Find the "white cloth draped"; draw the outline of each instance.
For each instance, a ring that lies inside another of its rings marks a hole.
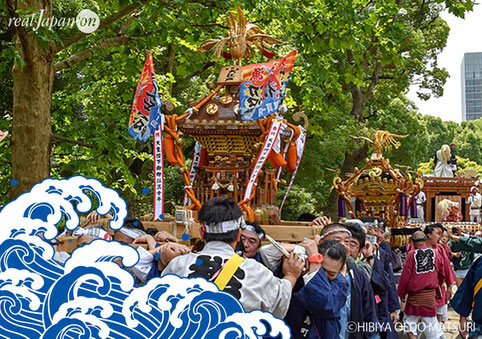
[[[442,154],[440,149],[436,153],[437,160],[437,164],[434,170],[434,176],[437,177],[453,177],[452,167],[451,167],[450,163],[446,163],[442,161]]]

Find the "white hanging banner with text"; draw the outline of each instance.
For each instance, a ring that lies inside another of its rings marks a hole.
[[[279,136],[280,129],[282,124],[282,121],[273,120],[271,124],[270,129],[264,142],[263,147],[257,158],[256,163],[253,169],[246,187],[246,189],[243,201],[248,201],[250,198],[258,176],[264,164],[267,160],[270,153],[275,143]]]
[[[161,123],[154,133],[153,143],[154,163],[154,203],[153,220],[164,219],[163,213],[164,205],[164,177],[163,154],[163,138],[162,134],[164,123],[164,119],[162,119]]]
[[[280,204],[279,214],[281,217],[281,212],[289,192],[293,184],[303,155],[306,142],[306,134],[304,129],[300,126],[297,126],[301,129],[301,133],[300,135],[295,142],[296,143],[297,151],[297,158],[296,167],[292,174],[287,190],[283,198],[281,205]]]

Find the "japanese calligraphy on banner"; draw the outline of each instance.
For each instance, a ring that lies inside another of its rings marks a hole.
[[[292,174],[287,190],[283,198],[282,202],[280,206],[279,213],[280,217],[286,199],[295,179],[300,163],[303,155],[306,141],[306,133],[303,127],[299,126],[297,126],[301,129],[301,133],[300,135],[295,142],[296,143],[297,151],[297,158],[296,167]]]
[[[163,122],[162,120],[158,127],[154,133],[153,149],[154,157],[154,201],[153,220],[164,219],[163,213],[164,203],[164,179],[163,156],[163,139],[162,134],[163,126]]]
[[[281,59],[274,60],[266,63],[249,65],[243,67],[243,81],[240,87],[239,113],[242,120],[255,120],[260,119],[277,112],[280,105],[285,97],[291,71],[293,67],[297,51],[294,50],[285,57]]]
[[[133,138],[144,142],[148,140],[160,124],[162,115],[160,110],[162,102],[159,96],[157,83],[155,79],[155,75],[151,50],[148,55],[137,86],[131,111],[128,131]]]
[[[248,201],[250,198],[257,178],[273,147],[279,135],[280,130],[282,123],[282,121],[273,120],[271,124],[270,129],[266,138],[262,149],[257,158],[256,163],[253,169],[248,182],[243,200],[244,201]]]
[[[201,159],[201,155],[202,145],[198,142],[196,141],[195,145],[193,158],[192,161],[190,168],[190,186],[192,187],[193,184],[196,176],[196,169],[199,165]],[[186,193],[184,193],[183,205],[186,206],[189,202],[190,204],[190,200]]]

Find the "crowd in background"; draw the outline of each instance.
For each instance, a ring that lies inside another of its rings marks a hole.
[[[124,244],[138,245],[139,263],[129,268],[139,286],[149,279],[167,274],[174,274],[185,277],[202,277],[215,283],[220,289],[230,293],[240,300],[246,311],[261,309],[285,320],[295,338],[398,338],[398,333],[403,332],[410,338],[417,338],[423,331],[427,339],[444,337],[443,324],[446,320],[449,304],[460,316],[460,335],[482,338],[482,267],[482,259],[476,257],[482,250],[482,237],[465,235],[458,229],[447,229],[440,223],[431,224],[412,234],[410,243],[394,252],[388,242],[390,237],[385,220],[368,216],[357,219],[343,219],[334,223],[328,218],[305,214],[299,217],[321,227],[320,234],[296,244],[273,243],[262,246],[267,234],[258,224],[244,221],[243,213],[232,198],[218,197],[210,200],[203,205],[198,217],[201,227],[199,241],[191,248],[178,242],[177,238],[168,232],[144,228],[142,221],[127,217],[123,228],[114,232],[113,239]],[[89,215],[91,225],[75,230],[74,234],[79,247],[97,239],[111,240],[111,234],[99,224],[96,213]],[[63,263],[69,256],[64,252],[56,252],[56,260]]]

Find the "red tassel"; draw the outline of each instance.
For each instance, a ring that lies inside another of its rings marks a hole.
[[[287,171],[292,172],[296,169],[297,157],[297,150],[296,143],[292,141],[291,141],[288,148],[287,153],[287,158],[286,156],[287,162]]]
[[[276,151],[271,151],[271,152],[268,159],[269,162],[273,168],[277,169],[277,168],[286,166],[287,163],[286,162],[283,158],[281,154],[274,152]]]

